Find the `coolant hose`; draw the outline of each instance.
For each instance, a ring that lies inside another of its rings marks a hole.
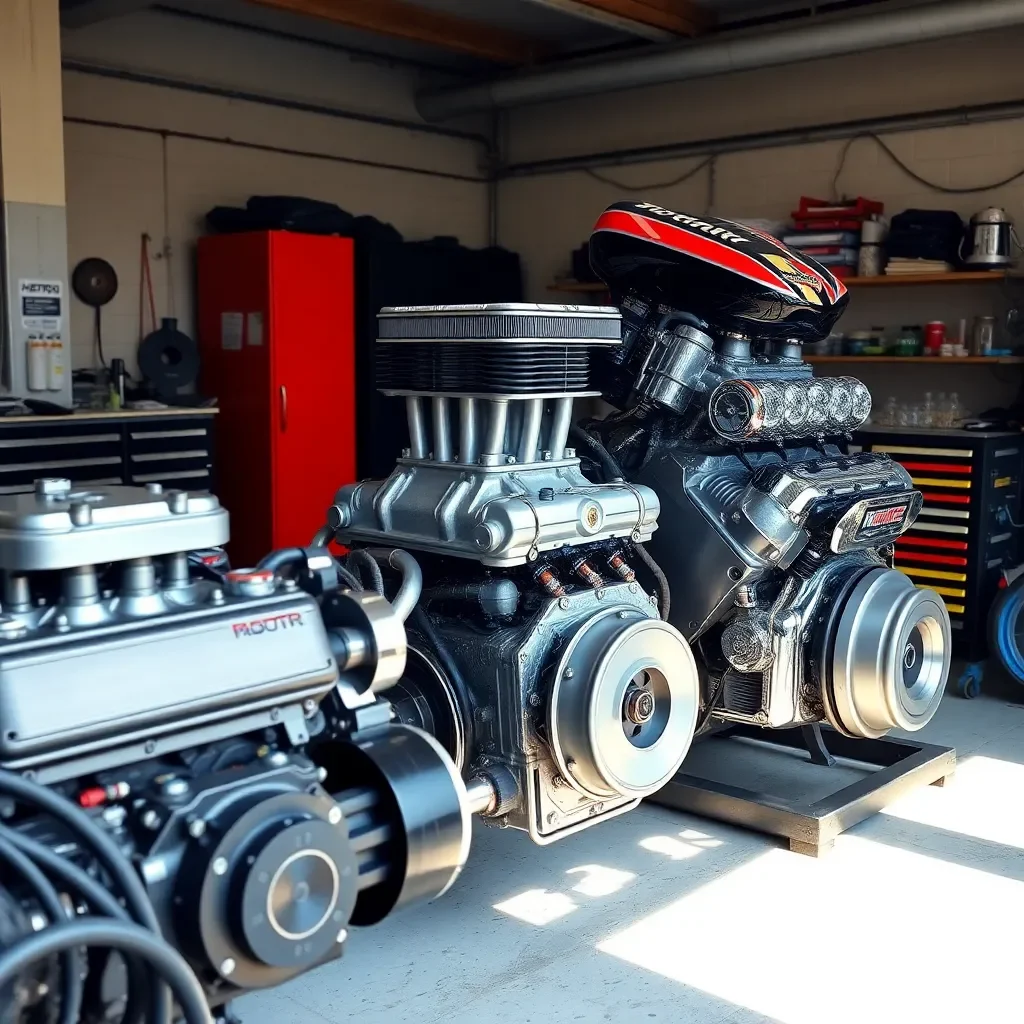
[[[422,591],[422,574],[419,564],[408,552],[400,549],[366,549],[379,562],[385,562],[400,573],[403,578],[398,591],[390,602],[395,614],[404,622],[418,602]]]
[[[666,575],[658,564],[642,545],[637,544],[634,549],[637,555],[654,576],[659,600],[659,614],[662,620],[668,621],[671,604],[671,596],[669,584]]]
[[[285,566],[300,560],[304,560],[306,556],[304,549],[297,547],[277,549],[271,552],[261,559],[256,568],[260,570],[270,570],[276,573]]]
[[[356,549],[351,551],[347,559],[355,568],[364,567],[370,575],[370,587],[378,594],[383,596],[385,592],[383,578],[379,565],[372,555],[364,549]]]
[[[575,441],[584,445],[600,464],[608,482],[624,479],[624,474],[619,464],[611,455],[601,441],[580,426],[574,424],[569,431],[569,436]]]

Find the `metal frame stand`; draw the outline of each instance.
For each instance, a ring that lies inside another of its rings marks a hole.
[[[736,787],[687,773],[684,768],[648,801],[656,805],[696,814],[788,839],[790,851],[818,857],[832,849],[836,836],[872,815],[908,791],[924,785],[943,785],[955,772],[956,758],[955,749],[897,737],[874,740],[850,739],[833,730],[815,725],[787,730],[771,731],[743,724],[730,724],[701,741],[723,743],[734,736],[752,739],[769,746],[808,750],[812,763],[832,767],[838,758],[875,767],[875,772],[816,801],[789,799]]]

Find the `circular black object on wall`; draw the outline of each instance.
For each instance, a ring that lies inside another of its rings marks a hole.
[[[97,309],[107,304],[115,297],[118,289],[118,279],[114,267],[107,261],[97,257],[90,257],[79,262],[73,271],[71,283],[75,295],[85,304]]]

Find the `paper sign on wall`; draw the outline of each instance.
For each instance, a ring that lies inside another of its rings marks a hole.
[[[222,312],[221,317],[221,342],[223,350],[240,351],[243,345],[244,318],[242,312]]]
[[[258,347],[263,345],[263,314],[260,312],[250,312],[247,317],[247,331],[248,345]]]
[[[62,331],[62,315],[63,283],[59,281],[51,281],[19,279],[19,294],[22,328],[29,331],[58,332]]]

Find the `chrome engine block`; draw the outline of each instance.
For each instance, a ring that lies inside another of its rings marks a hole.
[[[355,549],[398,545],[415,553],[424,573],[423,596],[410,618],[410,665],[391,695],[400,719],[437,735],[461,767],[488,821],[525,830],[537,843],[546,843],[631,808],[673,776],[689,747],[696,725],[699,682],[690,647],[675,628],[659,618],[657,603],[639,584],[634,566],[642,544],[655,533],[660,505],[654,489],[620,479],[595,484],[584,476],[571,441],[573,400],[598,394],[590,385],[590,354],[620,342],[620,316],[615,309],[594,307],[523,304],[383,309],[379,317],[378,384],[385,393],[405,400],[410,445],[388,479],[347,485],[338,490],[323,534]]]
[[[0,832],[29,849],[72,865],[52,875],[59,885],[78,864],[106,882],[112,850],[138,880],[164,939],[178,948],[214,1007],[247,990],[277,985],[341,954],[351,925],[373,924],[399,906],[441,894],[453,883],[468,855],[470,804],[452,761],[434,738],[397,721],[384,694],[405,672],[407,649],[402,613],[418,595],[418,572],[412,568],[394,606],[374,592],[340,588],[335,561],[323,547],[273,553],[257,567],[199,577],[190,570],[189,551],[220,546],[228,540],[228,514],[210,494],[113,486],[75,487],[66,479],[38,480],[34,493],[0,497]],[[20,938],[24,920],[69,928],[37,904],[35,889],[5,860],[0,879],[0,949]],[[26,978],[14,987],[14,1019],[44,1019],[45,988]],[[8,792],[9,780],[25,780],[85,821],[84,825]],[[90,979],[101,1003],[120,987],[115,970],[109,980]],[[89,1019],[114,1019],[106,1005],[89,1009]],[[72,886],[68,907],[82,907],[82,888]],[[101,913],[89,897],[84,913]]]
[[[906,470],[881,453],[844,454],[843,438],[866,421],[872,404],[868,389],[853,377],[817,378],[802,357],[802,343],[826,335],[847,303],[846,287],[825,269],[768,236],[729,222],[705,219],[696,235],[685,216],[648,203],[619,203],[604,213],[591,239],[591,260],[623,311],[623,345],[602,355],[596,373],[604,395],[620,411],[587,424],[597,455],[589,474],[597,479],[624,478],[659,494],[662,521],[648,548],[672,587],[670,620],[693,645],[705,673],[701,728],[718,719],[778,728],[826,721],[850,737],[877,738],[892,729],[915,730],[925,726],[939,705],[950,667],[950,617],[939,595],[891,568],[893,544],[915,522],[923,503]]]

